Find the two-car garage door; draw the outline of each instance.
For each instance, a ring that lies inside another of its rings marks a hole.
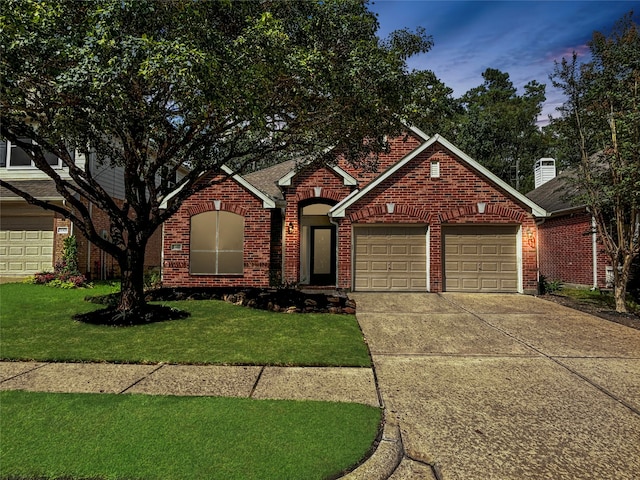
[[[517,226],[442,226],[443,280],[444,291],[472,292],[518,292],[517,241]],[[356,291],[427,291],[427,226],[390,226],[354,227],[355,252],[354,286]]]

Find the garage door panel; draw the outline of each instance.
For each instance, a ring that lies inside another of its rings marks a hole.
[[[371,250],[371,255],[381,255],[385,256],[389,255],[389,249],[388,245],[371,245],[370,251]]]
[[[367,271],[374,272],[387,272],[388,268],[388,263],[386,262],[372,261],[369,263],[370,267]]]
[[[518,292],[518,278],[516,235],[517,227],[513,226],[499,226],[495,227],[479,226],[466,226],[462,227],[443,227],[443,237],[445,256],[445,291],[487,292]]]
[[[403,261],[393,261],[389,263],[389,270],[393,272],[410,272],[410,266],[409,262]]]
[[[395,256],[407,256],[409,253],[409,246],[405,244],[406,245],[391,245],[389,251],[390,255]]]
[[[463,255],[473,256],[475,257],[479,254],[478,247],[477,245],[461,245],[460,248],[460,254]]]
[[[19,276],[31,275],[41,271],[52,270],[53,248],[53,216],[9,216],[2,219],[0,234],[0,274]]]
[[[426,290],[426,226],[414,227],[385,226],[354,228],[355,254],[355,275],[354,286],[355,290],[387,291],[394,290],[399,291]]]

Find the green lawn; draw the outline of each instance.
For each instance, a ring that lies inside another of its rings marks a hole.
[[[381,414],[379,409],[357,404],[349,404],[196,397],[172,397],[133,395],[30,393],[17,391],[0,392],[0,429],[2,441],[2,459],[0,463],[0,477],[16,479],[48,478],[107,479],[212,479],[308,480],[332,477],[362,459],[376,436]]]
[[[70,394],[0,391],[0,479],[37,479],[314,479],[331,478],[363,459],[377,435],[381,417],[380,409],[358,404],[259,400],[232,398],[91,394]],[[311,314],[282,314],[248,309],[216,301],[164,302],[192,313],[188,319],[130,327],[102,327],[72,321],[72,315],[101,307],[84,301],[84,296],[110,293],[114,288],[102,285],[91,290],[62,290],[39,285],[0,284],[0,358],[6,360],[146,362],[220,364],[321,365],[370,366],[370,357],[354,316]]]
[[[285,314],[250,309],[217,301],[179,301],[162,303],[191,312],[188,319],[128,327],[96,326],[73,321],[71,315],[103,307],[83,301],[84,296],[109,293],[113,287],[101,286],[91,289],[66,290],[37,285],[15,283],[0,285],[0,359],[52,361],[98,361],[134,363],[221,364],[356,366],[370,366],[370,357],[355,317],[347,315],[313,314]]]

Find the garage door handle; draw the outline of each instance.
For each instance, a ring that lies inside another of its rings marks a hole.
[[[391,269],[391,262],[388,262],[387,266],[387,270],[390,271]]]

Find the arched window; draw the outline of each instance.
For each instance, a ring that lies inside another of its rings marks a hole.
[[[243,274],[244,217],[236,214],[223,211],[209,211],[191,217],[190,256],[190,274]]]

